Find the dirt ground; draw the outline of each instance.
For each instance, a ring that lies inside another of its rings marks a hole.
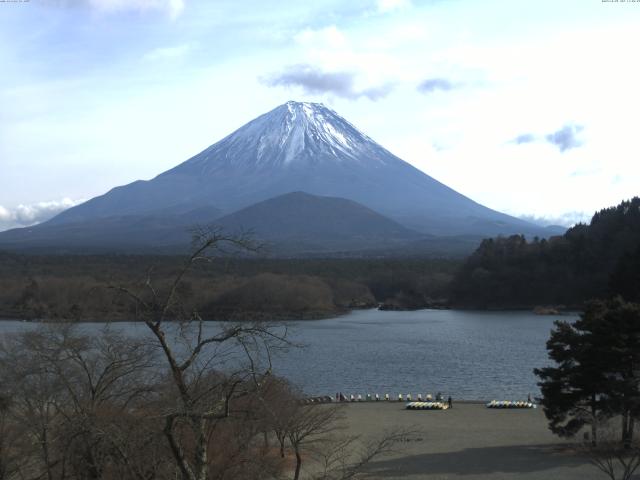
[[[399,452],[373,462],[368,470],[372,479],[426,479],[430,480],[459,479],[471,480],[482,479],[513,479],[524,480],[529,479],[560,480],[607,479],[605,475],[589,463],[588,459],[571,453],[567,442],[556,437],[548,430],[546,420],[541,409],[488,409],[482,404],[454,404],[453,410],[439,411],[424,411],[404,410],[404,403],[396,402],[349,404],[346,408],[346,418],[350,433],[360,434],[365,438],[374,438],[386,430],[398,427],[414,429],[421,431],[398,446]]]

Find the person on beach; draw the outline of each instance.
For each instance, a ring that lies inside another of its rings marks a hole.
[[[452,406],[452,397],[450,396],[448,396],[448,400],[447,401],[449,410],[450,409],[454,408]]]
[[[528,393],[527,401],[528,403],[532,403],[532,401],[530,393]]]

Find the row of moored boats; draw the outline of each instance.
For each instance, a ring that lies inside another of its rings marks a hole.
[[[536,408],[536,406],[533,402],[525,401],[499,401],[493,400],[485,405],[489,408],[501,409]]]
[[[379,394],[367,394],[364,396],[360,394],[356,395],[353,394],[347,395],[340,393],[336,396],[336,401],[347,402],[380,401],[392,401],[392,399],[401,402],[412,402],[413,400],[412,394],[398,394],[397,398],[391,397],[388,393],[381,397]],[[415,401],[422,402],[434,402],[434,397],[430,394],[426,394],[423,398],[422,394],[418,394]],[[440,402],[444,399],[441,394],[435,396],[435,402]]]
[[[449,407],[448,403],[442,402],[421,402],[410,402],[406,404],[406,409],[411,410],[447,410]]]

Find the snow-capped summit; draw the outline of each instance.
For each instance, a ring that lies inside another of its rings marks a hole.
[[[326,162],[342,162],[346,161],[367,162],[384,162],[387,152],[334,111],[319,103],[289,101],[269,112],[258,117],[182,165],[173,170],[207,175],[230,168],[267,169],[295,165],[301,166]]]
[[[227,214],[293,191],[324,197],[336,197],[355,201],[412,229],[436,235],[476,234],[489,236],[499,234],[522,233],[545,235],[542,230],[531,224],[484,207],[439,182],[390,153],[332,110],[319,103],[288,102],[251,121],[190,159],[148,181],[139,181],[120,187],[64,212],[47,223],[53,226],[119,216],[141,216],[186,215],[195,211],[201,212],[212,211]]]

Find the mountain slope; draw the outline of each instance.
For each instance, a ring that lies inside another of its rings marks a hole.
[[[418,239],[424,236],[353,201],[334,197],[322,197],[300,192],[293,192],[255,204],[217,220],[216,224],[231,232],[251,230],[257,239],[263,240],[275,245],[280,250],[285,249],[289,252],[302,250],[313,251],[361,250],[377,248],[390,248],[395,245],[402,245]]]
[[[46,225],[34,228],[16,229],[6,232],[2,237],[0,245],[25,250],[39,250],[47,248],[59,253],[68,252],[132,251],[153,253],[181,251],[187,247],[191,239],[190,227],[196,225],[220,227],[232,235],[250,231],[252,239],[267,246],[267,250],[275,255],[326,254],[347,254],[357,252],[388,255],[398,248],[427,253],[432,250],[430,244],[420,244],[433,238],[409,229],[353,201],[334,197],[321,197],[299,192],[293,192],[258,203],[221,218],[214,218],[218,212],[214,209],[197,210],[183,215],[132,215]]]
[[[187,161],[149,181],[138,181],[112,190],[106,194],[64,212],[47,223],[52,224],[74,223],[100,218],[129,215],[158,215],[168,209],[178,214],[206,205],[214,205],[227,214],[264,200],[294,191],[303,191],[314,195],[346,198],[360,203],[413,229],[437,235],[490,235],[516,233],[545,236],[544,229],[527,222],[489,209],[456,192],[393,155],[334,112],[321,104],[289,102],[257,118]]]
[[[198,224],[204,225],[213,223],[220,215],[220,211],[212,207],[202,207],[192,211],[177,215],[168,211],[164,214],[131,215],[115,216],[89,219],[82,221],[55,223],[48,222],[37,226],[15,229],[0,233],[0,248],[24,250],[51,250],[58,253],[67,252],[129,251],[144,252],[167,249],[172,251],[179,247],[189,246],[192,236],[189,229]]]

